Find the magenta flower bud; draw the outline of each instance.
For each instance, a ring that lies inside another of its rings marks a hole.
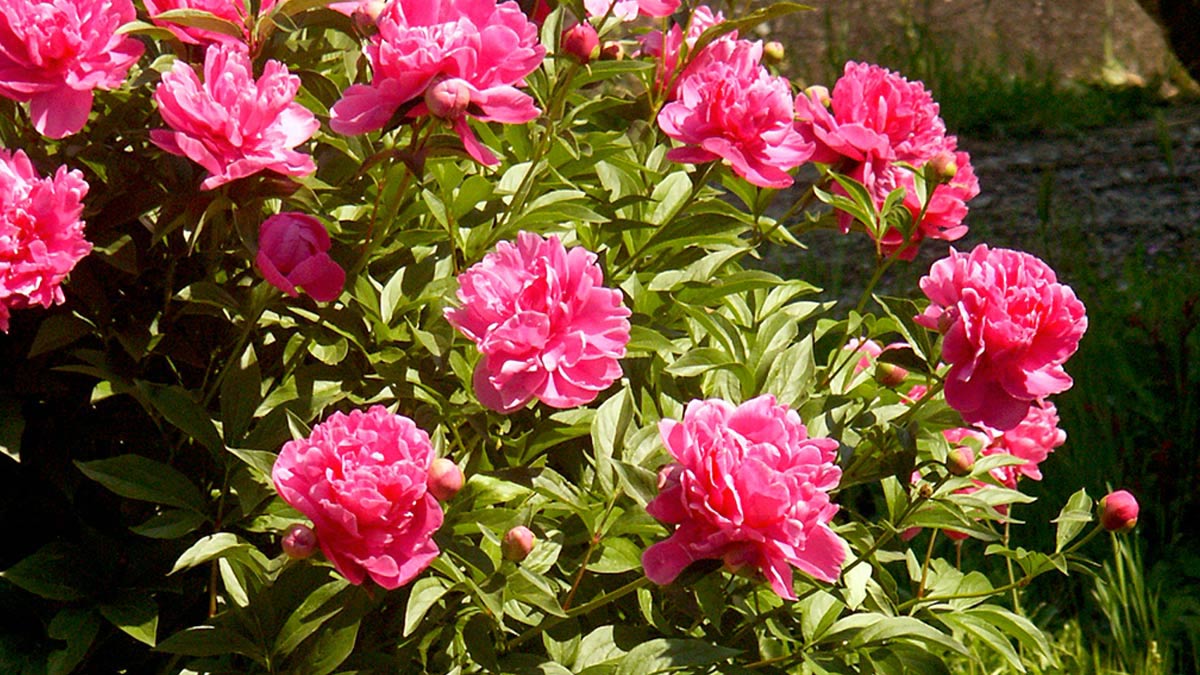
[[[597,32],[589,23],[583,22],[575,25],[563,32],[560,42],[560,51],[583,65],[600,55],[600,45]]]
[[[436,82],[426,89],[424,99],[430,113],[436,117],[449,120],[455,120],[462,116],[470,102],[470,92],[468,83],[462,79],[454,78],[447,78]]]
[[[909,373],[905,368],[894,364],[883,362],[876,363],[875,374],[875,379],[882,385],[888,387],[894,387],[902,383]]]
[[[1113,532],[1126,532],[1132,529],[1137,523],[1139,512],[1139,505],[1135,497],[1127,491],[1119,490],[1109,494],[1100,500],[1099,504],[1100,518],[1101,523],[1106,530]]]
[[[763,47],[763,57],[764,61],[770,64],[777,64],[783,61],[785,54],[785,49],[783,44],[778,41],[767,41]]]
[[[316,534],[307,524],[295,524],[288,528],[281,541],[281,545],[284,552],[290,559],[299,560],[308,558],[316,551],[318,544]]]
[[[464,482],[464,477],[462,471],[451,459],[440,457],[433,460],[430,466],[427,479],[427,489],[438,501],[446,501],[454,497],[462,489]]]
[[[946,151],[940,151],[928,162],[936,173],[941,182],[948,182],[956,176],[958,172],[958,167],[954,153]]]
[[[969,475],[973,472],[975,463],[974,451],[970,448],[965,446],[961,446],[951,450],[947,457],[946,466],[950,474],[961,477]]]
[[[509,530],[505,535],[502,541],[501,548],[504,559],[516,562],[523,561],[531,552],[535,544],[535,537],[531,530],[524,526],[516,526]]]

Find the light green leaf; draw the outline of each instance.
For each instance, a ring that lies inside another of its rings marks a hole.
[[[1055,553],[1061,552],[1093,519],[1093,501],[1088,495],[1086,489],[1081,489],[1072,495],[1057,517],[1052,522],[1057,524]]]
[[[113,625],[137,640],[151,647],[155,647],[159,612],[157,604],[151,597],[139,595],[127,595],[113,602],[100,605],[99,612]]]
[[[138,455],[128,454],[107,459],[84,462],[75,461],[76,466],[87,476],[122,497],[189,509],[202,515],[206,512],[207,504],[201,493],[186,476],[169,465]]]
[[[721,662],[740,653],[740,651],[712,644],[701,640],[670,639],[659,638],[643,643],[631,650],[621,658],[616,671],[616,675],[651,675],[685,667],[707,666]]]
[[[444,596],[450,587],[444,579],[434,576],[428,576],[417,580],[413,585],[406,608],[403,634],[406,638],[415,630],[430,608]]]

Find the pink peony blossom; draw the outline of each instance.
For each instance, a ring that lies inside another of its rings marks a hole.
[[[678,162],[701,163],[720,159],[730,164],[734,172],[757,186],[779,188],[790,186],[793,181],[787,172],[805,162],[811,154],[812,145],[804,141],[792,126],[793,112],[790,86],[785,78],[772,76],[760,64],[762,43],[730,40],[712,43],[688,69],[678,86],[678,99],[664,106],[657,119],[663,133],[685,144],[668,151],[667,158]]]
[[[385,128],[404,105],[416,103],[403,111],[411,118],[430,113],[422,98],[427,89],[444,80],[453,80],[468,93],[470,106],[451,117],[444,118],[458,134],[471,157],[484,164],[496,164],[499,160],[479,142],[467,122],[468,115],[485,122],[526,123],[541,114],[531,97],[515,88],[541,63],[546,49],[537,42],[537,28],[511,0],[497,5],[495,0],[392,0],[378,19],[379,30],[366,48],[374,78],[370,85],[356,84],[348,88],[331,110],[331,128],[344,135],[360,134]]]
[[[144,52],[143,44],[130,36],[115,33],[120,26],[137,18],[131,0],[4,0],[0,5],[0,96],[28,104],[31,118],[38,133],[57,139],[79,132],[86,123],[92,105],[94,89],[110,90],[121,86],[129,69]]]
[[[835,462],[838,442],[827,438],[810,438],[797,413],[766,394],[736,406],[720,400],[692,400],[687,406],[682,421],[664,420],[658,424],[662,441],[676,461],[660,472],[659,495],[647,505],[647,511],[661,522],[677,526],[669,538],[646,549],[642,559],[647,578],[658,584],[670,584],[689,564],[702,559],[721,559],[731,571],[758,570],[781,598],[794,599],[791,566],[827,583],[836,580],[846,556],[846,543],[828,527],[838,507],[830,502],[827,492],[837,486],[842,473]]]
[[[946,402],[961,413],[965,420],[1006,431],[1018,425],[1027,415],[1034,400],[1069,389],[1073,381],[1061,366],[1076,350],[1087,325],[1085,308],[1068,286],[1058,283],[1054,272],[1044,262],[1027,253],[1003,249],[990,249],[981,244],[966,255],[951,249],[950,256],[934,263],[929,274],[920,280],[920,287],[932,304],[916,319],[919,324],[944,334],[942,359],[951,365],[945,381]]]
[[[640,9],[638,0],[584,0],[585,10],[589,18],[602,18],[606,16],[611,16],[623,22],[632,21],[638,17]]]
[[[334,301],[342,292],[345,280],[345,271],[327,254],[332,244],[327,230],[318,219],[308,214],[296,212],[284,212],[266,218],[260,228],[256,266],[269,283],[293,297],[298,297],[297,287],[301,287],[318,302]]]
[[[301,81],[282,64],[273,60],[268,61],[260,78],[254,79],[251,61],[243,46],[213,44],[206,49],[203,84],[188,63],[176,61],[170,72],[164,73],[154,95],[161,115],[171,130],[157,129],[150,132],[152,142],[165,151],[191,159],[207,170],[210,175],[200,185],[205,191],[267,169],[290,177],[308,175],[316,170],[312,157],[293,149],[309,139],[320,126],[312,112],[294,101]]]
[[[659,18],[668,16],[676,11],[681,4],[681,0],[638,0],[638,4],[640,13],[645,16]]]
[[[719,11],[714,12],[708,5],[699,5],[693,11],[687,23],[686,36],[679,24],[675,24],[667,31],[650,31],[642,36],[640,53],[658,59],[657,85],[661,92],[671,92],[671,99],[677,96],[677,84],[684,73],[675,72],[679,69],[679,61],[685,41],[690,51],[694,47],[698,39],[707,29],[724,22],[724,15]],[[718,38],[719,42],[733,41],[738,35],[737,31],[731,31]],[[699,54],[690,54],[689,63],[694,64],[698,58]],[[710,48],[711,44],[700,52]]]
[[[1026,416],[1013,428],[1003,432],[993,431],[994,440],[983,452],[984,456],[1005,453],[1024,460],[1023,464],[998,467],[990,472],[1000,483],[1015,490],[1018,480],[1023,477],[1038,481],[1042,479],[1039,466],[1053,450],[1062,445],[1066,439],[1066,433],[1058,427],[1059,419],[1054,403],[1042,400],[1031,406]]]
[[[476,344],[482,356],[475,370],[474,387],[480,403],[503,414],[516,410],[535,397],[551,407],[566,408],[587,404],[623,374],[619,363],[629,339],[629,309],[625,307],[619,290],[605,288],[595,255],[580,246],[567,250],[556,236],[545,237],[522,231],[515,243],[502,242],[481,261],[459,276],[461,308],[445,310],[446,319]]]
[[[230,43],[249,43],[255,17],[247,13],[246,3],[242,0],[145,0],[146,9],[155,24],[166,27],[182,42],[192,44]],[[154,17],[165,12],[180,9],[204,11],[242,28],[244,34],[239,38],[215,31],[180,25],[167,20],[159,20]],[[259,10],[260,14],[267,14],[274,6],[277,0],[262,0]]]
[[[820,89],[813,89],[799,95],[795,102],[798,132],[815,144],[813,161],[832,164],[843,158],[858,162],[874,158],[922,164],[943,148],[946,141],[945,125],[939,116],[939,108],[920,82],[912,82],[880,66],[851,62],[845,64],[844,75],[835,83],[827,109]]]
[[[78,262],[91,251],[92,246],[84,237],[85,223],[79,219],[83,209],[82,200],[89,188],[79,171],[60,166],[52,178],[39,176],[23,151],[12,152],[0,148],[0,331],[8,332],[10,310],[36,306],[48,307],[65,302],[60,284]]]
[[[285,443],[273,467],[272,476],[277,491],[286,502],[312,520],[319,545],[330,562],[350,583],[361,584],[368,575],[381,587],[391,590],[408,583],[440,553],[432,536],[444,520],[440,505],[426,489],[427,472],[435,455],[429,437],[408,418],[389,413],[380,405],[365,411],[337,412],[313,428],[310,437]]]

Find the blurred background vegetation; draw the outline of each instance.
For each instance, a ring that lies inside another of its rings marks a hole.
[[[1041,578],[1020,597],[1024,611],[1056,636],[1061,665],[1028,663],[1029,673],[1164,674],[1200,672],[1200,449],[1200,218],[1200,173],[1194,170],[1200,133],[1200,90],[1171,50],[1159,25],[1133,0],[1025,0],[1019,3],[982,0],[822,0],[808,3],[815,11],[790,18],[762,35],[785,44],[784,73],[803,82],[833,85],[847,59],[872,61],[924,82],[979,170],[982,195],[972,205],[969,234],[954,246],[962,251],[979,243],[1023,249],[1045,259],[1088,305],[1090,330],[1068,366],[1077,386],[1055,399],[1069,440],[1043,465],[1044,481],[1022,486],[1039,500],[1014,514],[1027,524],[1013,529],[1015,543],[1033,549],[1053,549],[1053,517],[1080,485],[1096,498],[1117,487],[1132,490],[1142,505],[1140,525],[1108,556],[1108,541],[1092,542],[1102,567],[1066,578]],[[823,285],[841,298],[855,297],[870,269],[873,252],[865,238],[818,231],[804,238],[810,249],[767,259],[764,265]],[[929,241],[914,264],[893,269],[888,294],[918,295],[916,281],[946,249],[942,243]],[[1123,190],[1128,209],[1091,206],[1109,194],[1073,194],[1098,184]],[[981,564],[983,545],[967,541],[961,554]],[[1072,171],[1091,175],[1072,184],[1063,178]],[[963,663],[961,673],[979,673],[977,665]],[[1009,190],[1019,186],[1027,193],[1019,198]],[[1006,672],[1000,663],[982,672]]]

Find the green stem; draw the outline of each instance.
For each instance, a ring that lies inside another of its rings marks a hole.
[[[596,527],[596,531],[590,538],[588,546],[579,569],[571,587],[562,605],[564,610],[568,610],[587,570],[591,557],[600,543],[607,522],[614,509],[618,498],[623,492],[619,489],[614,492],[607,505],[606,509]]]
[[[938,535],[938,530],[932,530],[925,558],[922,565],[921,576],[916,594],[918,598],[923,597],[928,576],[928,572],[934,550],[935,543]]]
[[[529,629],[506,645],[507,649],[510,650],[524,643],[565,620],[588,613],[617,600],[648,585],[651,581],[643,575],[636,579],[613,591],[565,612],[565,616],[552,616],[545,619],[539,625]]]

